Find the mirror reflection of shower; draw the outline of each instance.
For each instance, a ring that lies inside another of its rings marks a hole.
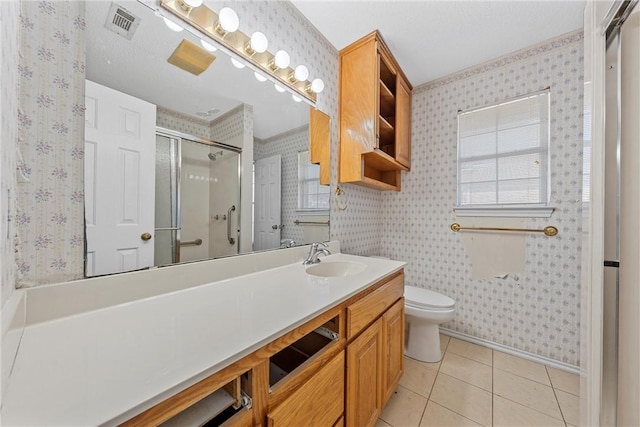
[[[231,207],[240,206],[240,149],[162,129],[156,133],[156,204],[155,265],[165,265],[173,263],[220,257],[238,253],[239,219],[239,209],[231,211]]]
[[[209,160],[216,161],[216,156],[221,156],[225,153],[221,150],[215,153],[208,153]]]

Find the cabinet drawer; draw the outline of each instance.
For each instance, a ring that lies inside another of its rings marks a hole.
[[[344,351],[342,351],[307,382],[298,389],[286,400],[267,415],[268,427],[287,426],[331,426],[342,416],[344,409]]]
[[[404,274],[402,273],[393,278],[370,294],[359,300],[347,307],[347,339],[351,339],[361,331],[366,326],[372,322],[384,312],[400,298],[404,295]]]

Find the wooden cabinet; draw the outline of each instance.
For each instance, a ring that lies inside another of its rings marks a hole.
[[[397,385],[404,371],[404,298],[400,298],[382,317],[383,357],[384,364],[382,368],[382,406],[386,404]]]
[[[340,103],[339,108],[340,140],[339,181],[355,183],[379,189],[400,191],[401,186],[400,170],[410,170],[411,106],[411,93],[412,87],[383,40],[380,33],[376,31],[340,51]]]
[[[402,298],[404,287],[404,277],[402,274],[393,278],[372,292],[347,307],[347,330],[348,338],[360,334],[347,345],[347,365],[346,426],[370,426],[374,425],[384,406],[396,387],[403,373],[404,351],[404,298]],[[366,324],[370,325],[363,330]]]
[[[330,185],[330,179],[330,117],[321,111],[314,108],[310,108],[309,135],[310,159],[311,163],[319,164],[320,168],[320,173],[319,180],[321,185]]]
[[[379,319],[357,338],[347,346],[347,403],[346,426],[373,426],[381,413],[383,405],[381,397],[383,357],[383,342],[381,320]]]
[[[213,425],[242,427],[255,426],[339,426],[356,427],[373,426],[403,373],[404,313],[404,273],[399,272],[380,280],[369,287],[228,366],[132,418],[123,424],[128,427],[149,426],[199,425],[208,419]]]
[[[278,406],[267,415],[267,423],[269,427],[288,426],[295,426],[322,427],[334,425],[342,416],[344,407],[344,351],[336,356],[325,366],[321,369],[309,380]]]

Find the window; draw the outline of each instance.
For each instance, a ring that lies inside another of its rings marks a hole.
[[[305,151],[298,154],[298,200],[297,211],[329,211],[329,199],[330,191],[329,186],[324,186],[319,183],[319,165],[310,163],[310,158],[309,151]]]
[[[551,212],[548,207],[549,195],[549,90],[494,105],[458,113],[458,153],[457,214],[478,210],[491,211],[524,208],[529,211],[544,207],[549,215],[526,214],[522,216],[549,216]]]

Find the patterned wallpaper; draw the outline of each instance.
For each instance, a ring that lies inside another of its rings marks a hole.
[[[579,364],[580,244],[581,221],[583,68],[582,32],[569,35],[414,89],[412,125],[412,170],[403,174],[403,188],[401,193],[383,192],[382,254],[408,262],[405,272],[407,284],[432,289],[456,299],[457,310],[455,319],[444,326],[453,330],[574,365]],[[525,270],[516,281],[512,276],[505,279],[475,280],[471,278],[471,258],[463,247],[460,235],[449,231],[452,222],[470,222],[471,218],[457,218],[452,210],[456,201],[456,111],[482,106],[551,86],[551,203],[556,209],[551,218],[525,220],[525,227],[540,228],[550,224],[559,228],[559,236],[550,238],[532,233],[526,236]]]
[[[20,95],[18,119],[19,135],[18,186],[16,220],[18,237],[17,267],[18,287],[71,280],[83,277],[84,265],[83,143],[84,127],[84,35],[85,24],[83,3],[72,1],[23,1],[20,20],[21,33],[20,62],[18,66]]]
[[[156,125],[160,127],[203,138],[210,138],[210,123],[209,121],[196,118],[162,107],[158,106],[156,114]]]
[[[252,107],[242,104],[214,120],[210,122],[209,138],[220,143],[237,146],[243,146],[237,142],[242,141],[247,130],[249,135],[253,136],[253,129],[245,129],[245,125],[244,116],[246,111],[252,115]]]
[[[0,70],[0,178],[0,219],[1,223],[0,234],[0,308],[2,308],[12,293],[15,285],[15,268],[14,247],[15,223],[13,219],[15,204],[16,185],[15,178],[16,152],[15,143],[17,139],[18,125],[18,93],[17,86],[18,78],[17,74],[19,59],[19,24],[20,8],[18,2],[0,2],[0,62],[2,66]]]

